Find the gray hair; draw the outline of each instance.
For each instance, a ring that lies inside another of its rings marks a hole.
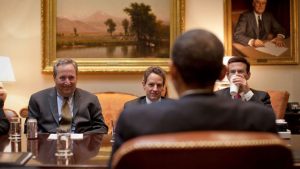
[[[63,58],[58,60],[57,60],[54,65],[53,68],[53,77],[55,78],[57,75],[57,70],[59,66],[64,65],[72,64],[75,69],[76,73],[77,76],[78,72],[78,66],[76,62],[72,59],[68,58]]]

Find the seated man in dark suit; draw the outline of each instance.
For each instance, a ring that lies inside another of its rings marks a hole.
[[[166,74],[164,70],[157,66],[152,66],[148,68],[144,72],[142,84],[146,95],[133,100],[129,101],[124,104],[124,108],[128,107],[128,106],[144,104],[148,104],[159,101],[167,99],[169,99],[162,96],[162,93],[165,88],[166,82]]]
[[[228,60],[228,66],[227,77],[231,85],[233,84],[237,86],[238,86],[238,91],[233,93],[234,92],[230,92],[230,87],[217,91],[216,92],[217,95],[223,96],[227,98],[229,98],[236,99],[234,98],[240,99],[243,101],[252,101],[257,103],[262,104],[272,109],[271,104],[270,97],[268,93],[263,91],[255,90],[249,87],[247,80],[249,80],[250,76],[251,76],[250,67],[250,63],[243,57],[233,57]]]
[[[174,86],[180,97],[179,100],[170,100],[162,102],[158,102],[148,105],[131,106],[127,108],[121,113],[116,126],[115,141],[113,145],[112,156],[122,144],[128,140],[139,136],[152,134],[204,130],[226,130],[255,131],[276,132],[275,115],[272,110],[261,105],[250,102],[241,102],[216,96],[213,91],[214,86],[216,79],[223,79],[225,75],[225,67],[223,64],[224,48],[221,41],[213,34],[207,31],[200,29],[196,29],[187,32],[178,37],[172,49],[170,68],[170,73]]]
[[[269,41],[273,42],[276,46],[280,47],[285,46],[284,40],[286,37],[286,33],[283,27],[276,20],[271,13],[265,12],[266,7],[267,3],[267,0],[252,0],[253,11],[245,12],[240,16],[234,32],[233,37],[234,42],[236,42],[246,46],[260,47],[264,46],[264,41]]]
[[[104,121],[101,110],[101,107],[98,99],[95,95],[76,87],[77,81],[78,67],[76,62],[69,58],[59,60],[54,64],[53,71],[53,77],[55,82],[55,86],[38,92],[32,95],[29,102],[29,118],[33,118],[37,119],[39,132],[46,133],[55,133],[59,127],[68,125],[67,130],[71,130],[71,132],[80,133],[94,132],[99,133],[107,133],[108,128]]]

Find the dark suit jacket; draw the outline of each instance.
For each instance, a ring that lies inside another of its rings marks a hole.
[[[233,40],[246,46],[247,46],[250,39],[257,39],[259,34],[258,26],[257,25],[255,16],[253,11],[251,12],[246,12],[240,15],[240,16],[233,35]],[[262,39],[260,40],[266,40],[269,34],[273,34],[276,38],[277,34],[282,34],[286,36],[286,32],[285,31],[276,20],[271,13],[264,12],[262,15],[262,19],[264,28],[266,33]]]
[[[73,116],[72,122],[75,127],[75,132],[78,133],[94,132],[101,133],[107,133],[108,128],[104,122],[101,110],[101,107],[98,100],[96,96],[88,92],[78,88],[74,91]],[[39,132],[46,133],[55,133],[57,128],[59,125],[59,118],[57,102],[57,92],[54,86],[53,88],[49,88],[38,92],[32,95],[29,102],[29,117],[37,118],[38,124],[38,128]]]
[[[248,100],[256,103],[262,104],[270,108],[272,108],[269,94],[267,92],[251,89],[250,89],[254,94],[250,100]],[[230,89],[229,87],[221,90],[219,90],[215,92],[217,96],[218,95],[229,99],[232,99],[232,96],[230,94]]]
[[[143,96],[139,97],[135,99],[128,101],[124,104],[124,108],[127,108],[129,106],[135,106],[139,105],[146,104],[146,96]],[[161,97],[162,100],[172,100],[170,99],[165,97]]]
[[[213,94],[193,94],[182,97],[178,100],[170,100],[162,102],[159,102],[147,105],[131,106],[127,108],[121,113],[116,126],[116,130],[115,141],[113,145],[113,154],[125,141],[139,136],[144,135],[185,131],[212,130],[220,130],[259,131],[276,132],[275,119],[275,115],[272,110],[264,106],[250,102],[242,102],[221,97],[218,97]]]
[[[0,99],[0,132],[1,136],[3,134],[7,134],[9,130],[10,126],[10,124],[4,113],[3,106],[4,102]]]

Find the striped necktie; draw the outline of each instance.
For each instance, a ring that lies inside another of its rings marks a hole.
[[[60,124],[59,128],[62,130],[66,131],[70,131],[71,127],[72,119],[72,117],[70,109],[68,102],[69,98],[68,97],[64,97],[63,106],[62,104],[61,113],[61,117]]]

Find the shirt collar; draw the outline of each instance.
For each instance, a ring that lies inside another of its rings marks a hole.
[[[149,99],[148,99],[147,95],[146,98],[146,103],[149,104],[154,103]],[[158,101],[155,102],[160,102],[161,100],[161,99],[160,97]]]
[[[63,101],[65,97],[61,96],[57,91],[57,97]],[[68,97],[68,102],[72,100],[74,93],[72,95]]]

